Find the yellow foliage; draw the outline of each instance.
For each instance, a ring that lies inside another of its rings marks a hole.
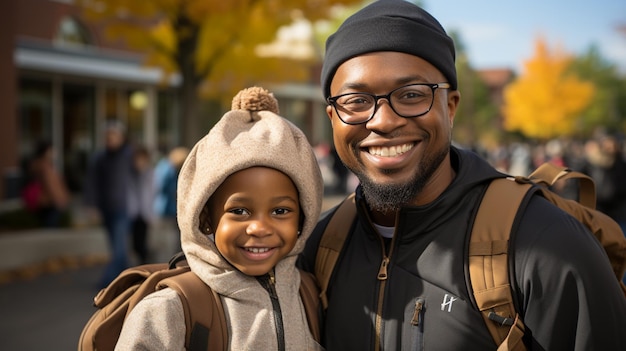
[[[177,66],[173,58],[176,52],[176,47],[177,39],[169,21],[165,20],[161,20],[147,32],[149,39],[144,41],[145,44],[150,43],[151,49],[154,50],[154,54],[148,56],[147,63],[152,66],[161,67],[167,75],[177,72]]]
[[[128,45],[146,54],[146,64],[161,67],[166,73],[183,72],[183,78],[204,83],[199,85],[205,93],[230,95],[230,91],[223,91],[222,87],[266,77],[270,82],[287,80],[307,80],[311,62],[288,60],[284,58],[262,58],[257,56],[254,50],[258,45],[273,42],[278,28],[292,22],[295,17],[304,15],[310,22],[327,17],[333,5],[340,4],[360,3],[360,0],[266,0],[262,1],[240,0],[159,0],[139,1],[117,0],[76,0],[85,9],[85,18],[95,23],[105,24],[110,39],[121,39]],[[234,93],[241,88],[234,86]],[[190,69],[183,70],[181,64]],[[209,89],[205,87],[220,87]]]
[[[576,76],[567,72],[572,58],[566,54],[559,52],[551,53],[543,40],[537,40],[535,56],[526,62],[522,75],[504,90],[504,128],[509,131],[519,131],[528,137],[543,139],[571,135],[576,132],[577,120],[579,115],[591,101],[595,89],[593,84],[582,80]]]

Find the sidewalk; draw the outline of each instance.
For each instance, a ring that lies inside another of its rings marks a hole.
[[[86,227],[84,228],[32,229],[0,234],[0,284],[12,281],[16,279],[33,277],[41,273],[59,271],[66,268],[103,263],[108,257],[108,249],[104,231],[99,227]]]

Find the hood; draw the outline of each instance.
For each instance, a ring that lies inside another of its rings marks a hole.
[[[255,105],[235,106],[232,111],[226,113],[210,131],[192,149],[182,166],[178,180],[177,201],[177,216],[181,234],[181,246],[192,269],[208,284],[213,287],[207,276],[225,274],[234,269],[219,253],[200,222],[201,213],[207,201],[228,176],[238,171],[255,166],[263,166],[276,169],[288,175],[297,187],[301,208],[304,218],[301,234],[294,248],[283,261],[288,260],[287,264],[292,264],[296,257],[302,250],[318,219],[323,195],[323,182],[317,161],[310,144],[303,132],[290,122],[256,101]],[[272,104],[277,105],[272,95]],[[258,93],[254,98],[259,99]]]

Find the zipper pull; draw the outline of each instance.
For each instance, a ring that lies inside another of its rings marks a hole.
[[[415,303],[415,307],[413,316],[411,320],[411,325],[415,326],[419,326],[420,318],[424,303],[424,299],[420,298],[418,298]]]
[[[381,263],[381,264],[377,278],[379,279],[377,280],[386,280],[387,278],[387,267],[389,262],[389,258],[388,257],[384,257]]]
[[[269,277],[269,281],[271,285],[275,285],[275,276],[274,271],[273,269],[268,272]]]
[[[273,270],[261,276],[257,276],[256,278],[257,280],[261,285],[269,294],[271,298],[277,298],[276,290],[275,277],[274,271]]]

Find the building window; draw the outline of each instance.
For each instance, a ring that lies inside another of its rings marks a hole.
[[[52,125],[52,83],[47,80],[24,79],[24,78],[20,80],[19,105],[19,113],[18,115],[20,132],[19,147],[20,158],[23,160],[27,159],[34,151],[35,146],[39,141],[44,140],[51,141],[53,136]]]
[[[54,40],[56,44],[65,45],[76,45],[81,46],[88,45],[92,43],[90,32],[88,30],[80,21],[73,17],[67,16],[60,20]]]

